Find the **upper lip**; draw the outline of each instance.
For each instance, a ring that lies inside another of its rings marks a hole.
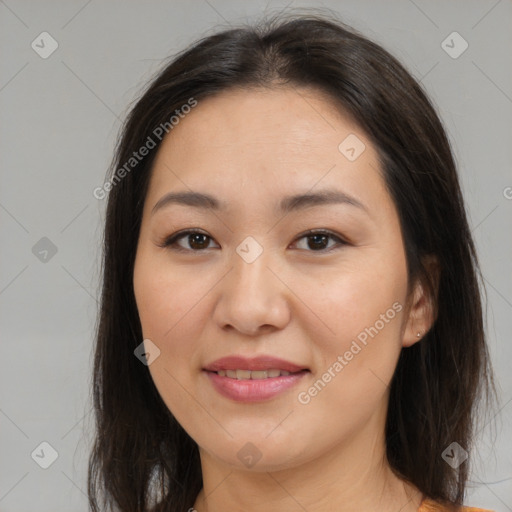
[[[298,372],[302,370],[307,370],[307,368],[282,359],[271,356],[264,355],[252,358],[248,358],[241,356],[231,356],[220,358],[205,366],[204,370],[215,372],[222,370],[260,370],[277,369],[287,371],[291,373]]]

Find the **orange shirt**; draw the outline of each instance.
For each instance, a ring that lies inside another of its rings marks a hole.
[[[458,509],[454,507],[445,506],[429,499],[425,498],[420,505],[418,512],[494,512],[489,510],[485,509],[470,507],[462,507]]]

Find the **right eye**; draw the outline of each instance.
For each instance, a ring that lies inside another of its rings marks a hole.
[[[166,238],[160,246],[179,251],[186,252],[201,252],[209,248],[209,242],[214,240],[210,236],[200,231],[194,230],[185,230],[174,234]],[[184,240],[188,247],[185,247],[179,243]]]

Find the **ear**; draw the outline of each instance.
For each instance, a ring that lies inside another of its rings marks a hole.
[[[430,329],[437,318],[437,310],[439,279],[440,270],[437,258],[432,255],[427,255],[422,261],[432,283],[432,290],[427,286],[423,279],[418,278],[413,287],[411,294],[407,323],[404,331],[402,343],[402,347],[409,347],[421,340]]]

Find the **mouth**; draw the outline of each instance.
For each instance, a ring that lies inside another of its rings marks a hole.
[[[268,355],[261,355],[250,358],[239,355],[233,355],[218,359],[203,368],[203,372],[208,378],[209,383],[215,391],[223,397],[238,402],[260,402],[283,396],[285,391],[290,390],[297,385],[310,371],[309,369],[287,360]]]
[[[231,370],[204,371],[210,383],[217,392],[224,397],[236,402],[260,402],[272,399],[295,387],[309,373],[309,370],[302,370],[295,372],[282,371],[278,369],[272,370],[260,370],[256,371],[240,370]]]
[[[270,356],[261,356],[251,359],[239,356],[230,356],[218,360],[206,366],[203,370],[214,389],[224,397],[237,402],[261,402],[278,396],[296,386],[310,370],[288,361]]]
[[[302,370],[294,372],[279,369],[257,370],[250,370],[238,369],[234,370],[230,369],[222,369],[215,372],[211,372],[223,377],[240,380],[259,380],[282,377],[283,376],[295,375],[304,372],[309,370]]]
[[[310,369],[286,360],[267,355],[262,355],[251,358],[235,355],[218,359],[204,367],[203,370],[217,373],[221,376],[240,379],[258,379],[271,378],[288,375]]]

